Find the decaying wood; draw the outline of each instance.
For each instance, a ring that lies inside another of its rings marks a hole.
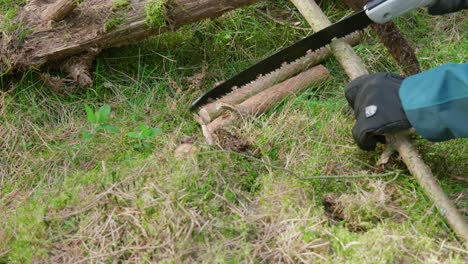
[[[96,49],[101,50],[112,47],[116,47],[134,43],[151,36],[160,34],[170,30],[175,30],[182,26],[207,18],[218,16],[233,9],[252,4],[260,0],[170,0],[166,5],[165,18],[166,22],[158,26],[148,26],[145,7],[149,0],[128,1],[128,7],[117,11],[113,10],[113,0],[86,0],[68,14],[60,23],[52,24],[41,19],[41,15],[48,6],[47,1],[29,1],[21,11],[14,22],[23,25],[22,32],[10,32],[1,40],[0,49],[0,72],[5,73],[32,68],[38,68],[45,64],[58,64],[65,59]],[[106,23],[117,16],[124,18],[120,24],[109,30],[104,30]],[[28,33],[25,38],[19,35]]]
[[[97,50],[91,50],[91,51],[81,55],[82,56],[71,57],[67,62],[63,64],[62,69],[67,72],[69,77],[77,84],[81,87],[88,87],[92,85],[93,81],[91,77],[90,70],[92,64],[98,52]]]
[[[207,127],[210,133],[213,133],[219,129],[235,124],[235,122],[240,121],[244,117],[261,114],[280,102],[287,96],[301,91],[308,87],[319,84],[329,78],[329,71],[324,66],[320,65],[299,74],[296,76],[263,91],[251,97],[245,101],[235,106],[231,106],[233,111],[225,114],[212,121]]]
[[[403,34],[399,29],[393,22],[390,22],[382,25],[378,24],[371,25],[372,29],[376,34],[400,67],[404,75],[408,76],[416,74],[420,72],[420,65],[416,55],[412,47],[405,38]],[[346,4],[355,10],[361,10],[368,1],[366,0],[343,0]]]
[[[448,198],[437,183],[429,167],[426,165],[417,152],[409,139],[404,133],[387,136],[387,140],[391,146],[395,148],[400,154],[411,173],[415,177],[436,206],[441,214],[447,219],[447,221],[455,233],[468,244],[468,229],[466,221],[457,210],[455,206]],[[316,15],[321,12],[323,13],[314,0],[290,0],[294,3],[301,3],[296,6],[304,17],[313,24],[319,24],[326,25],[328,19],[323,19],[323,16]],[[335,55],[343,64],[356,63],[351,60],[346,59],[355,56],[349,53],[354,51],[346,50],[337,50]],[[362,75],[358,72],[368,73],[366,67],[361,65],[359,71],[348,73],[350,78],[354,79]],[[312,9],[314,11],[309,13]]]
[[[444,216],[451,227],[456,234],[465,241],[465,242],[468,247],[468,225],[465,219],[458,211],[454,204],[446,195],[438,183],[431,170],[425,163],[415,148],[406,136],[397,134],[395,135],[388,135],[387,137],[391,143],[397,150],[411,173],[423,188],[427,196],[429,196],[439,210],[440,214]]]
[[[59,0],[54,3],[49,5],[47,9],[42,12],[41,17],[44,21],[60,21],[66,17],[71,11],[77,7],[78,1],[79,0]]]
[[[317,65],[328,58],[331,54],[331,51],[329,47],[325,47],[314,52],[309,52],[305,57],[301,58],[294,62],[286,65],[273,72],[261,77],[254,81],[240,88],[236,89],[232,92],[218,100],[203,107],[199,112],[199,116],[206,125],[219,116],[224,112],[225,108],[219,106],[220,104],[235,105],[240,103],[252,96],[301,72],[313,66]],[[356,45],[359,43],[361,36],[358,32],[345,38],[344,40],[351,45]]]

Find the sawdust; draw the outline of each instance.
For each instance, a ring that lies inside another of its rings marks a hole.
[[[225,150],[227,150],[241,153],[250,152],[251,143],[248,141],[239,136],[232,133],[224,129],[218,129],[213,133],[215,140],[216,145]]]

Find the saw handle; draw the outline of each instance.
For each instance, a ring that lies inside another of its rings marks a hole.
[[[364,8],[369,18],[376,23],[383,24],[388,22],[414,9],[421,7],[426,7],[431,6],[439,0],[373,0],[368,3]]]

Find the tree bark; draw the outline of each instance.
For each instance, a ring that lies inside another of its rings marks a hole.
[[[76,0],[58,0],[58,1],[52,4],[50,4],[48,8],[42,13],[41,18],[45,21],[60,21],[66,17],[71,11],[77,7],[78,1]]]
[[[329,78],[329,71],[324,66],[320,65],[303,72],[296,76],[256,94],[240,104],[232,107],[231,113],[226,113],[216,119],[207,126],[210,133],[214,133],[218,129],[226,127],[240,120],[240,117],[258,115],[265,112],[273,106],[281,102],[289,95],[297,93],[308,87],[321,83]]]
[[[444,216],[454,232],[463,239],[466,246],[468,243],[468,227],[466,221],[457,210],[454,204],[448,198],[437,183],[431,169],[425,164],[407,136],[404,133],[386,136],[388,143],[397,150],[410,171],[419,183],[429,197],[435,204],[442,216]],[[294,3],[300,3],[296,6],[309,23],[326,25],[329,22],[327,17],[317,15],[319,12],[323,14],[319,6],[312,0],[290,0]],[[355,61],[347,59],[355,57],[354,51],[349,50],[337,50],[335,55],[343,64],[355,64]],[[365,66],[359,66],[358,70],[354,72],[348,73],[350,78],[354,79],[368,72]]]
[[[301,72],[326,60],[332,53],[329,47],[325,47],[317,51],[308,53],[305,57],[299,59],[292,63],[285,65],[277,70],[259,78],[256,80],[244,86],[233,91],[229,94],[212,103],[205,105],[199,112],[199,116],[205,124],[208,124],[223,113],[225,109],[219,106],[220,104],[235,105],[240,103],[252,96]],[[357,33],[358,34],[353,34],[345,38],[344,40],[351,45],[356,45],[360,42],[361,35]]]
[[[46,0],[34,0],[27,3],[13,22],[22,26],[21,31],[17,30],[13,32],[3,32],[7,37],[1,38],[0,55],[0,73],[9,73],[30,68],[37,68],[48,63],[56,64],[70,57],[93,50],[101,50],[112,47],[127,45],[170,30],[175,30],[182,26],[199,21],[206,18],[215,17],[234,9],[252,4],[260,0],[168,0],[162,13],[164,23],[156,26],[149,26],[146,15],[146,3],[156,0],[129,0],[128,7],[116,10],[112,0],[85,0],[76,8],[69,12],[63,20],[57,24],[42,20],[41,16],[50,6]],[[118,25],[109,30],[105,30],[106,26],[116,17],[123,18]]]

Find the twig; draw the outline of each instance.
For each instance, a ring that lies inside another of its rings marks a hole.
[[[449,175],[449,177],[456,180],[461,181],[465,183],[468,183],[468,178],[466,177],[459,176],[453,175]]]
[[[391,171],[386,173],[378,174],[370,174],[372,175],[367,174],[347,175],[326,175],[299,177],[295,176],[300,180],[319,180],[323,179],[327,180],[334,179],[356,179],[377,178],[383,178],[391,176],[396,176],[390,181],[393,181],[400,176],[402,171],[398,170],[394,171]]]
[[[329,180],[346,179],[353,180],[372,178],[383,178],[391,176],[396,176],[392,181],[399,177],[403,171],[397,170],[385,173],[379,174],[370,174],[372,175],[367,174],[347,175],[329,175],[307,176],[303,174],[298,173],[286,168],[269,163],[254,157],[250,155],[233,151],[225,150],[215,150],[213,151],[201,152],[200,155],[206,154],[210,154],[223,153],[232,154],[249,159],[256,162],[264,165],[272,169],[280,170],[292,175],[299,180],[307,181],[312,180]]]

